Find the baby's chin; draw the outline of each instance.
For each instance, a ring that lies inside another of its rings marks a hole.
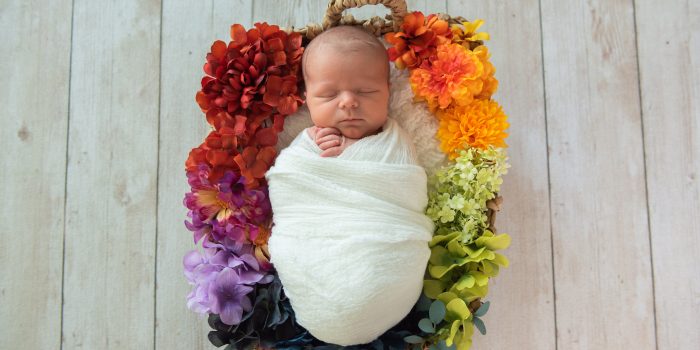
[[[371,129],[351,127],[345,127],[340,130],[343,135],[348,138],[354,139],[358,139],[375,134],[379,131],[380,127],[375,129]]]

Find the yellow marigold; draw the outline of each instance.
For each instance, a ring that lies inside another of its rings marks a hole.
[[[477,47],[472,51],[477,55],[483,66],[483,72],[481,78],[483,82],[483,87],[481,91],[475,98],[480,99],[490,99],[491,97],[496,91],[498,87],[498,80],[494,77],[495,71],[495,67],[490,61],[490,54],[487,47],[483,45]]]
[[[490,36],[487,32],[477,32],[478,28],[485,22],[479,18],[473,22],[462,22],[462,25],[454,24],[450,27],[453,35],[452,40],[454,43],[458,43],[463,45],[468,48],[473,48],[477,45],[481,45],[477,41],[482,41],[489,40]]]
[[[410,82],[416,98],[425,100],[432,111],[436,108],[445,109],[453,102],[457,105],[467,105],[473,100],[474,96],[481,92],[483,84],[481,77],[483,73],[483,64],[477,55],[459,44],[444,44],[438,46],[434,55],[430,57],[429,61],[424,61],[421,67],[411,71]]]
[[[507,117],[498,103],[492,100],[475,100],[467,106],[458,106],[437,112],[440,122],[436,137],[441,141],[441,148],[451,160],[457,158],[460,150],[472,147],[486,150],[490,144],[495,147],[506,147],[504,140],[508,135],[505,131],[508,127]]]

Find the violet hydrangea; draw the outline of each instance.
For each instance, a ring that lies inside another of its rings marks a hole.
[[[267,284],[273,280],[273,276],[264,272],[253,254],[253,246],[245,244],[241,244],[227,239],[225,244],[209,243],[204,249],[204,254],[197,251],[189,251],[183,259],[184,273],[189,282],[193,287],[187,298],[187,304],[190,309],[199,313],[215,313],[220,315],[222,322],[231,325],[239,324],[243,313],[252,310],[252,304],[248,295],[256,284]]]

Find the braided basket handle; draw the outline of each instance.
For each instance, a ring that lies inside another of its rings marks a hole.
[[[391,10],[391,14],[390,16],[394,30],[398,30],[404,18],[407,14],[407,6],[405,0],[330,0],[322,24],[324,29],[340,25],[342,14],[346,9],[357,8],[367,5],[383,5]]]

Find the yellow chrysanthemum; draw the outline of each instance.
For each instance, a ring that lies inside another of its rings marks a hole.
[[[483,45],[477,47],[472,51],[477,55],[483,66],[483,72],[481,78],[483,82],[483,86],[481,92],[474,98],[481,99],[490,99],[491,97],[496,91],[498,87],[498,80],[494,76],[495,72],[495,68],[490,61],[490,54],[487,47]]]
[[[425,100],[432,111],[437,107],[445,110],[453,101],[455,105],[467,105],[473,100],[474,96],[481,92],[483,84],[481,78],[483,74],[483,65],[477,54],[458,44],[444,44],[437,47],[435,55],[431,57],[429,62],[424,62],[422,66],[411,71],[410,82],[416,98]]]
[[[485,22],[479,18],[473,22],[462,22],[462,26],[455,24],[452,25],[451,28],[453,35],[452,41],[463,45],[468,48],[471,48],[469,43],[475,43],[478,41],[484,41],[490,39],[489,33],[485,32],[477,32],[478,28]]]
[[[475,100],[467,106],[458,106],[442,111],[438,111],[439,125],[437,136],[441,143],[441,148],[451,160],[458,157],[459,151],[468,147],[487,149],[490,145],[496,147],[506,147],[504,140],[508,135],[505,131],[508,127],[507,117],[498,103],[492,100]]]

